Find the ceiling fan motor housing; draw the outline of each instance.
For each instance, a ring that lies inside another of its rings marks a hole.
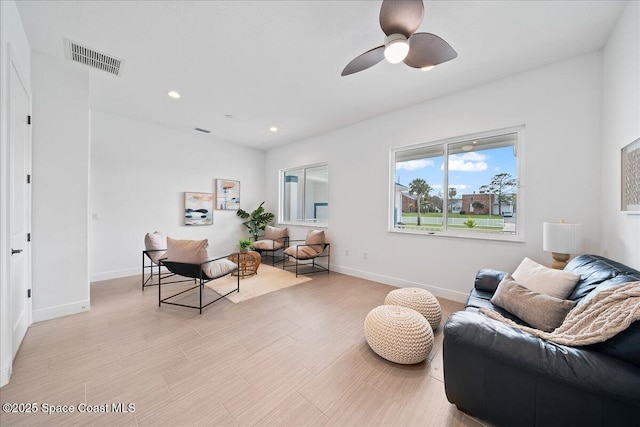
[[[395,33],[397,34],[392,34],[385,37],[384,45],[385,45],[384,55],[388,62],[393,63],[398,63],[403,61],[406,57],[409,51],[409,43],[405,35]]]

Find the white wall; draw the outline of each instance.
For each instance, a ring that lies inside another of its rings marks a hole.
[[[584,252],[598,252],[600,215],[597,196],[600,185],[601,89],[601,54],[593,53],[468,90],[352,125],[330,133],[267,152],[268,208],[277,209],[279,169],[329,161],[329,226],[326,234],[332,243],[332,268],[338,271],[400,286],[423,286],[438,295],[465,301],[477,268],[493,268],[513,271],[525,255],[550,266],[551,255],[542,251],[542,222],[562,219],[584,223]],[[526,124],[524,192],[526,193],[524,243],[464,239],[439,236],[407,235],[388,232],[389,148]],[[295,229],[295,239],[303,236],[307,229]]]
[[[0,387],[8,382],[11,371],[12,357],[12,336],[10,316],[8,279],[9,275],[8,271],[10,252],[8,201],[9,187],[9,179],[8,120],[8,105],[7,101],[8,85],[7,73],[9,60],[9,47],[19,62],[29,90],[31,91],[30,84],[31,67],[30,48],[15,2],[11,0],[0,2],[0,330]]]
[[[32,54],[33,67],[32,79],[33,89],[33,128],[32,239],[33,315],[34,321],[40,321],[89,309],[88,240],[89,141],[89,75],[87,69],[68,61],[37,53]]]
[[[603,105],[603,144],[602,151],[603,177],[601,190],[602,222],[601,250],[604,255],[634,267],[640,270],[640,215],[630,215],[620,212],[620,187],[621,183],[620,152],[621,148],[640,137],[640,2],[632,1],[627,4],[604,50],[603,63],[604,72],[603,79],[604,96]]]
[[[265,152],[227,143],[194,132],[188,133],[95,110],[92,114],[91,187],[91,281],[140,274],[141,252],[144,248],[144,237],[147,232],[159,231],[173,238],[188,239],[209,239],[210,254],[223,255],[237,250],[237,242],[240,237],[248,237],[248,232],[234,211],[214,210],[214,224],[210,226],[184,226],[184,191],[215,193],[215,178],[240,180],[241,209],[252,211],[265,199]]]

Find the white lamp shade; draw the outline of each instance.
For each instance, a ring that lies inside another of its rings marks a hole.
[[[543,250],[546,251],[565,254],[574,254],[580,252],[582,247],[581,224],[557,223],[551,223],[545,222],[543,225]]]

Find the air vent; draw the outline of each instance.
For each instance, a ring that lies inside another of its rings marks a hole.
[[[206,129],[199,128],[195,128],[195,130],[201,132],[206,133],[208,133],[206,134],[211,133],[211,131]]]
[[[65,49],[65,55],[67,59],[104,71],[117,76],[121,75],[123,63],[125,62],[122,60],[82,45],[68,39],[64,39]]]

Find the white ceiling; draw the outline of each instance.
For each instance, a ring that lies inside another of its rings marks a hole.
[[[459,57],[428,72],[385,61],[365,71],[341,78],[341,71],[352,58],[384,42],[378,19],[381,1],[17,1],[32,49],[64,59],[63,37],[124,60],[122,77],[90,69],[90,107],[192,132],[195,126],[211,130],[211,137],[266,150],[463,89],[602,48],[625,4],[618,1],[570,1],[425,1],[425,18],[418,31],[434,33],[447,40],[458,53]],[[182,97],[177,101],[166,96],[169,90],[177,90]],[[275,133],[268,131],[273,124],[280,129]]]

